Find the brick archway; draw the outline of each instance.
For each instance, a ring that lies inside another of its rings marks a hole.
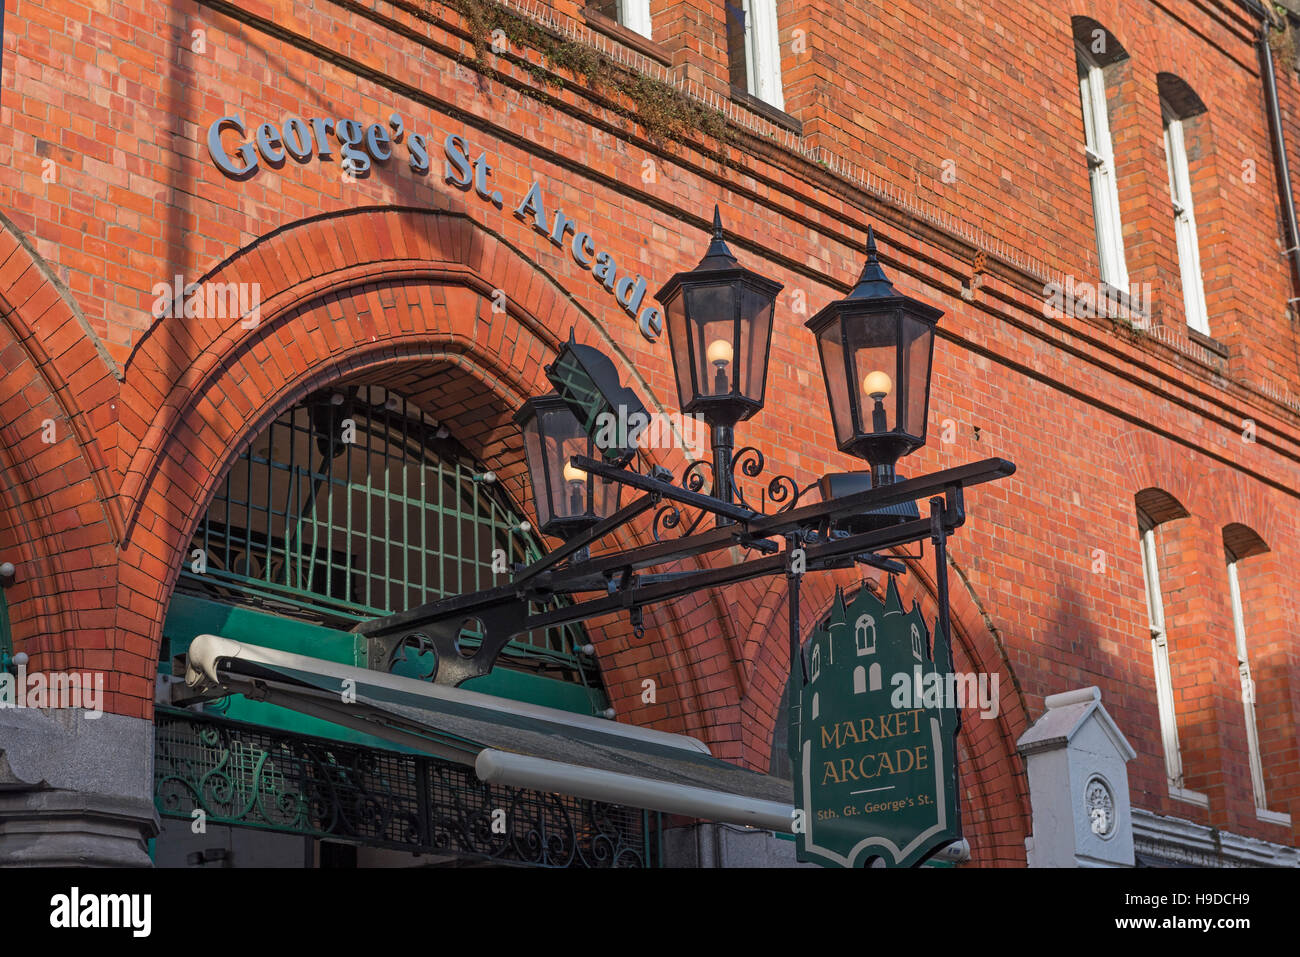
[[[4,368],[5,392],[0,408],[0,560],[13,562],[18,574],[6,593],[15,648],[30,654],[32,671],[98,668],[97,654],[110,645],[115,612],[116,546],[122,535],[122,519],[112,492],[109,463],[96,431],[108,423],[116,369],[57,278],[10,220],[0,214],[0,368]],[[59,644],[59,636],[76,633],[80,639],[74,648]]]
[[[161,622],[191,535],[232,460],[278,415],[326,383],[363,381],[391,387],[424,404],[497,473],[507,489],[530,512],[532,504],[512,415],[526,397],[550,390],[542,371],[572,326],[580,339],[610,350],[602,327],[539,268],[463,214],[382,207],[304,221],[260,239],[204,277],[203,281],[260,283],[262,291],[259,321],[162,319],[143,337],[129,361],[123,409],[159,409],[152,423],[127,413],[123,421],[125,544],[120,580],[130,614],[121,627],[130,651],[116,665],[137,679],[139,713],[148,715]],[[625,620],[590,622],[615,708],[625,714],[640,698],[639,665],[647,649],[669,666],[659,680],[661,698],[672,705],[636,715],[637,722],[714,738],[703,707],[697,658],[677,624],[678,610],[660,610],[663,626],[654,638],[635,642]],[[505,290],[508,321],[492,312],[493,291]],[[681,467],[680,452],[663,453],[663,464]],[[633,544],[645,531],[633,528],[619,545]]]

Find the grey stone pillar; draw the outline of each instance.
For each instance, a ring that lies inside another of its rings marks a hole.
[[[1029,778],[1033,833],[1026,841],[1029,867],[1134,866],[1133,828],[1126,765],[1137,754],[1102,705],[1100,691],[1095,686],[1046,697],[1046,711],[1016,744],[1025,761]]]
[[[152,866],[146,842],[158,833],[159,821],[153,802],[153,724],[143,719],[71,709],[48,710],[13,708],[0,710],[0,867],[41,866]]]

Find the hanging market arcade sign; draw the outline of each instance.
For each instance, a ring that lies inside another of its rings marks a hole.
[[[826,625],[808,640],[808,664],[790,716],[789,745],[794,784],[798,859],[827,866],[856,867],[872,862],[891,867],[916,866],[961,837],[956,788],[955,738],[959,713],[945,692],[952,674],[949,641],[936,626],[933,656],[929,647],[929,634],[917,604],[905,613],[892,575],[883,602],[864,587],[847,607],[839,592]]]
[[[433,167],[426,137],[406,131],[401,115],[392,113],[387,124],[373,123],[367,127],[352,119],[287,117],[280,126],[265,121],[250,133],[239,115],[226,115],[211,123],[206,142],[214,165],[227,176],[239,181],[253,176],[263,164],[279,170],[290,159],[300,164],[309,163],[314,155],[326,160],[333,156],[336,144],[345,177],[366,177],[374,164],[389,162],[396,144],[405,144],[411,169],[418,175],[427,175]],[[662,333],[664,319],[658,307],[645,303],[647,285],[645,277],[634,273],[619,274],[617,262],[578,221],[569,218],[558,206],[548,218],[541,179],[535,179],[513,210],[513,214],[560,248],[566,245],[575,263],[593,276],[637,323],[642,336],[653,343]],[[450,133],[443,142],[444,180],[464,192],[472,191],[482,200],[502,210],[507,198],[489,182],[492,170],[484,150],[471,159],[472,149],[462,136]],[[222,135],[229,130],[241,139],[232,153],[227,150]]]

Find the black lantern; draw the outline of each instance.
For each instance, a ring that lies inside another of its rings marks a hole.
[[[775,300],[783,285],[740,266],[724,242],[719,211],[715,205],[712,240],[702,260],[693,270],[673,275],[656,296],[663,305],[682,412],[702,414],[710,424],[729,427],[754,415],[763,407],[767,364],[771,341]]]
[[[622,467],[635,455],[637,440],[650,419],[643,405],[632,390],[622,385],[612,360],[595,348],[577,343],[571,329],[569,341],[562,347],[555,360],[544,368],[545,374],[560,396],[574,413],[583,431],[592,436],[606,463]]]
[[[594,476],[574,466],[570,460],[577,455],[592,457],[595,453],[593,442],[563,399],[554,394],[528,399],[513,419],[523,432],[526,459],[537,512],[539,529],[544,534],[564,539],[586,530],[618,508],[620,485]]]
[[[873,230],[868,226],[867,261],[858,282],[847,298],[829,304],[805,324],[816,335],[838,448],[872,464],[872,485],[893,484],[895,461],[925,443],[934,331],[943,311],[896,292],[879,265]]]

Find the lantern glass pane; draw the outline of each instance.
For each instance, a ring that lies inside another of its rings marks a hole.
[[[859,424],[862,434],[878,434],[894,430],[898,423],[898,401],[905,384],[899,382],[900,372],[897,348],[897,323],[895,309],[884,312],[851,312],[843,318],[846,339],[851,358],[851,380],[849,384],[860,403],[862,420]],[[884,395],[879,401],[873,395],[880,392]]]
[[[580,517],[588,513],[590,498],[588,486],[590,479],[588,474],[569,465],[573,456],[588,454],[590,442],[586,435],[581,433],[575,428],[565,428],[571,423],[576,426],[576,419],[566,411],[549,414],[547,425],[556,429],[553,441],[550,477],[552,484],[552,501],[556,518],[564,519]]]
[[[550,504],[550,489],[544,444],[538,431],[539,421],[535,415],[522,427],[531,488],[534,496],[534,503],[539,528],[546,526],[554,516]]]
[[[617,510],[619,503],[621,488],[618,482],[606,481],[596,476],[591,476],[589,480],[590,499],[594,504],[593,516],[599,519],[606,518]]]
[[[933,327],[914,318],[906,317],[901,322],[903,339],[901,361],[904,366],[906,391],[900,394],[900,409],[905,416],[904,431],[922,441],[925,437],[927,421],[927,391],[931,369],[933,338]]]
[[[665,306],[667,326],[673,364],[677,382],[679,407],[683,408],[691,402],[695,393],[691,355],[690,338],[687,327],[685,290],[680,290]]]
[[[766,370],[772,329],[773,299],[757,289],[746,285],[742,291],[741,328],[737,352],[738,360],[736,364],[740,373],[739,393],[760,403],[764,401]]]
[[[840,342],[840,320],[834,320],[819,335],[820,356],[825,376],[836,441],[841,446],[853,437],[855,430],[846,377],[843,348]]]
[[[736,288],[732,281],[691,287],[686,289],[683,294],[691,337],[691,348],[695,362],[695,380],[696,396],[727,396],[736,391],[737,344],[736,339]]]

